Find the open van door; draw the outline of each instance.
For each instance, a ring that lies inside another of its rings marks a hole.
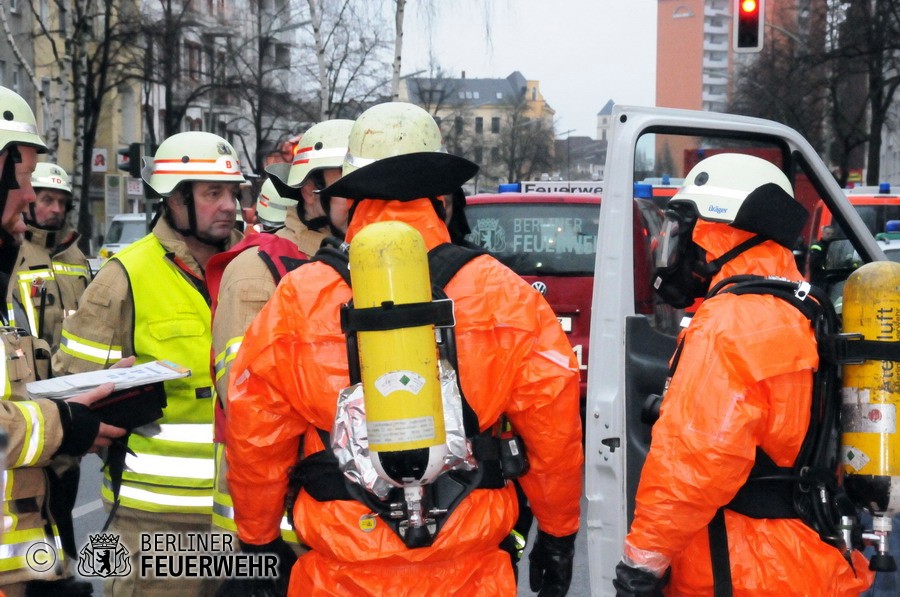
[[[708,112],[615,106],[607,157],[603,207],[600,213],[590,332],[591,352],[588,359],[585,444],[585,488],[587,503],[588,564],[592,596],[615,595],[612,580],[634,509],[634,497],[650,439],[650,429],[640,421],[640,409],[650,394],[661,394],[675,343],[675,331],[660,329],[635,309],[635,298],[647,290],[634,288],[640,281],[632,274],[634,265],[632,230],[634,182],[653,176],[683,177],[698,160],[722,152],[746,153],[767,159],[782,168],[794,186],[796,198],[810,210],[821,199],[839,222],[859,255],[866,262],[886,259],[880,248],[812,147],[796,131],[772,121]],[[808,239],[798,237],[798,245]]]

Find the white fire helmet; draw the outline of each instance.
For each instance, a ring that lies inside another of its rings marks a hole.
[[[163,197],[169,197],[180,183],[197,181],[242,183],[246,181],[241,171],[237,153],[231,144],[223,138],[211,133],[196,131],[177,133],[163,141],[153,158],[145,158],[141,177],[156,193]]]
[[[284,198],[277,191],[271,179],[267,179],[262,186],[257,200],[256,209],[257,217],[262,225],[269,228],[279,228],[284,226],[287,215],[288,209],[296,209],[298,202],[294,200]]]
[[[46,153],[47,147],[39,135],[34,113],[22,97],[10,89],[0,86],[0,152],[5,151],[11,144],[32,146],[37,149],[37,153]]]
[[[53,189],[62,191],[70,195],[72,194],[72,187],[69,176],[65,170],[59,166],[55,164],[47,162],[38,162],[33,173],[31,178],[32,186],[36,189]]]
[[[420,107],[412,104],[400,102],[390,102],[372,106],[360,116],[350,136],[348,151],[343,163],[343,176],[381,159],[401,155],[423,152],[443,152],[442,140],[440,130],[432,115]]]

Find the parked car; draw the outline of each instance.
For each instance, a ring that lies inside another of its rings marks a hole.
[[[128,214],[119,214],[113,217],[99,252],[100,259],[105,260],[147,234],[147,215],[142,213],[130,213]]]

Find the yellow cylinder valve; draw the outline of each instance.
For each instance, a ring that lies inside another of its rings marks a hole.
[[[866,360],[862,363],[844,365],[842,395],[842,448],[846,489],[854,502],[875,512],[887,514],[900,512],[900,435],[897,428],[897,411],[900,404],[900,363],[889,360]],[[888,261],[865,264],[850,275],[844,287],[842,311],[844,334],[859,334],[866,340],[885,342],[900,342],[900,264]]]

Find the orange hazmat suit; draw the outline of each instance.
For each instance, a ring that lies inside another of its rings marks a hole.
[[[226,451],[238,534],[243,542],[261,546],[278,538],[289,467],[295,463],[302,435],[304,455],[323,449],[315,428],[331,431],[339,391],[349,385],[345,338],[340,328],[339,307],[351,300],[351,290],[332,267],[315,261],[288,274],[247,332],[232,368],[229,386]],[[488,256],[480,256],[466,264],[444,289],[455,305],[460,380],[465,397],[477,415],[482,432],[505,413],[527,447],[531,470],[520,479],[542,531],[561,538],[578,531],[583,459],[578,402],[578,367],[573,351],[547,302],[513,272]],[[374,518],[367,507],[356,501],[317,501],[302,490],[292,511],[298,535],[312,550],[299,558],[292,571],[289,595],[514,595],[516,590],[509,556],[497,547],[510,532],[517,517],[517,498],[512,483],[501,489],[475,489],[452,513],[431,547],[409,549],[382,520]],[[350,241],[363,226],[377,221],[400,220],[419,230],[429,249],[449,241],[448,231],[427,198],[409,202],[365,200],[358,203],[346,237]]]
[[[713,580],[707,527],[717,510],[729,502],[748,478],[759,446],[780,467],[790,467],[795,461],[809,424],[813,373],[819,364],[815,336],[808,319],[791,305],[771,296],[722,294],[704,301],[683,335],[683,349],[652,433],[652,442],[637,491],[635,515],[623,554],[637,565],[660,575],[671,565],[671,577],[664,593],[672,595],[713,595]],[[837,549],[821,541],[817,533],[798,519],[753,519],[726,509],[725,516],[734,595],[801,595],[818,596],[859,595],[875,578],[862,554],[854,551],[851,566]],[[802,279],[790,250],[768,240],[725,264],[712,280],[711,286],[732,275],[745,274]],[[698,220],[692,239],[707,251],[709,261],[754,235],[725,225]]]

